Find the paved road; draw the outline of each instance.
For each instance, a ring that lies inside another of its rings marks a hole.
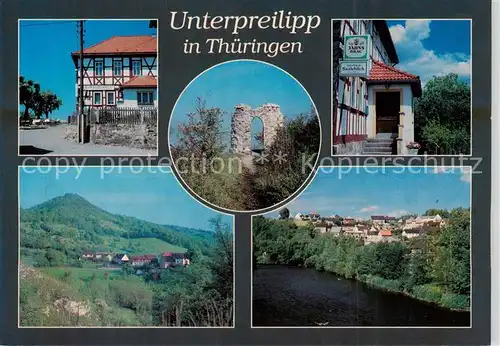
[[[55,155],[59,156],[64,155],[70,156],[77,155],[92,155],[103,156],[114,155],[149,156],[147,155],[156,156],[156,150],[149,150],[115,146],[109,146],[90,144],[79,144],[71,140],[65,139],[66,125],[60,125],[42,129],[20,130],[20,155]]]

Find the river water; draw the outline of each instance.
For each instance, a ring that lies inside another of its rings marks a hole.
[[[330,273],[320,272],[313,269],[282,266],[260,266],[254,271],[253,284],[253,326],[417,326],[470,326],[470,313],[453,311],[400,294],[383,291],[354,280],[347,280],[336,276]]]

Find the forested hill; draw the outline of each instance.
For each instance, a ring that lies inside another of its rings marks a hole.
[[[141,244],[140,241],[146,239],[156,239],[179,248],[183,248],[189,251],[200,251],[205,254],[209,253],[214,241],[214,235],[213,231],[208,231],[177,226],[160,225],[133,217],[112,214],[92,204],[77,194],[68,194],[51,199],[34,207],[20,210],[21,230],[21,247],[26,255],[31,250],[53,249],[61,252],[71,258],[77,258],[82,251],[88,250],[103,251],[124,250],[137,244],[143,248],[148,245]]]

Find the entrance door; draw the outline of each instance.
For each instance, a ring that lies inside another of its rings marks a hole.
[[[376,92],[376,105],[375,103],[376,111],[376,131],[377,137],[384,137],[393,138],[398,136],[398,132],[400,105],[400,92]]]

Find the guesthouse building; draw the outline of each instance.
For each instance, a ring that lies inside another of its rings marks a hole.
[[[157,80],[158,76],[157,41],[156,35],[146,36],[115,36],[83,49],[83,86],[84,108],[116,107],[139,108],[157,106]],[[76,76],[75,92],[76,98],[76,109],[79,109],[80,61],[80,51],[76,51],[71,54],[74,63]]]
[[[334,155],[345,154],[358,154],[373,155],[410,154],[410,149],[406,147],[414,141],[414,99],[421,96],[422,90],[419,76],[413,75],[395,66],[400,62],[387,22],[383,20],[333,20],[332,25],[332,55],[333,94],[332,101],[333,145],[332,151]]]

